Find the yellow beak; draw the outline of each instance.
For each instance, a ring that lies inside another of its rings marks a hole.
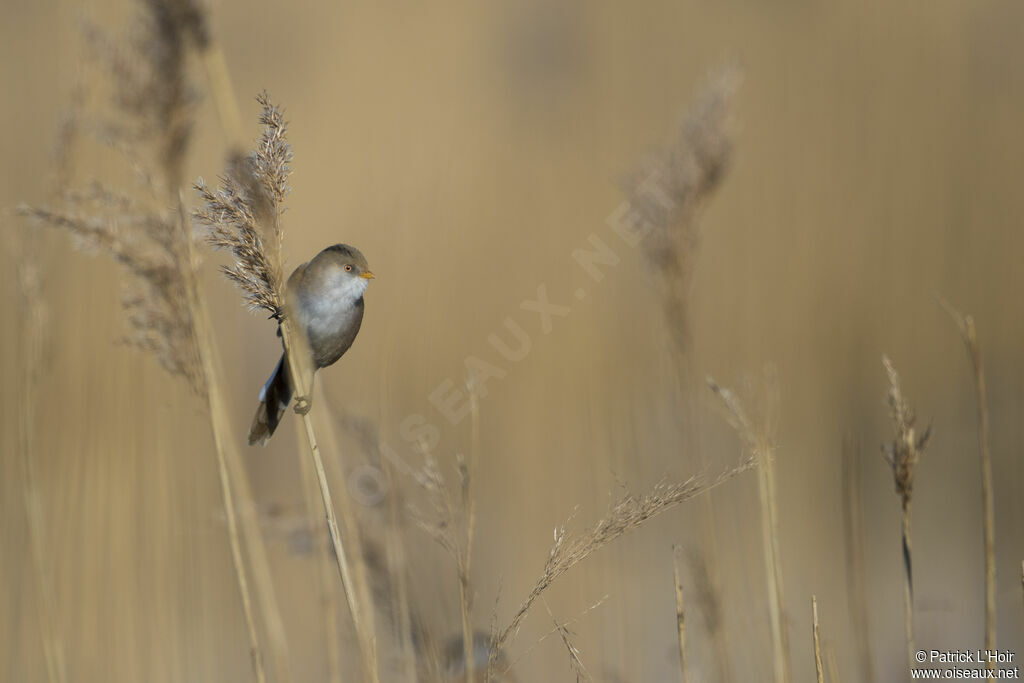
[[[369,280],[375,279],[375,276],[371,271],[368,270],[361,272],[360,277]]]

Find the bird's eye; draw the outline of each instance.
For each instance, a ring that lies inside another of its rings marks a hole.
[[[349,272],[352,271],[352,266],[350,265],[345,265],[344,269]]]

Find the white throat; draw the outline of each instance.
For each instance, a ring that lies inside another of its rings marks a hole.
[[[352,311],[367,287],[368,280],[357,277],[335,279],[321,296],[305,299],[303,305],[310,334],[333,334],[346,325]]]
[[[331,293],[332,297],[345,300],[351,304],[361,297],[367,288],[369,281],[361,277],[346,278],[340,285],[332,288]]]
[[[365,291],[368,285],[368,280],[360,277],[344,277],[333,281],[323,297],[318,297],[311,302],[315,315],[333,315],[350,308],[358,301]]]

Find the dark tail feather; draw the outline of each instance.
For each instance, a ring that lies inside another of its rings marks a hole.
[[[260,403],[252,423],[248,437],[249,444],[265,446],[277,427],[282,416],[291,400],[293,390],[285,356],[283,354],[260,394]]]

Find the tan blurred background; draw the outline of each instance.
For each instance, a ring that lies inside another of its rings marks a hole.
[[[846,598],[839,445],[845,433],[862,441],[869,629],[877,681],[898,680],[904,657],[898,500],[878,446],[890,438],[881,355],[887,352],[903,375],[905,391],[935,433],[918,472],[914,506],[917,642],[926,649],[979,649],[984,629],[981,509],[971,374],[960,340],[933,294],[975,315],[986,362],[996,494],[999,644],[1024,656],[1024,613],[1021,601],[1024,371],[1020,216],[1024,207],[1024,8],[1018,2],[664,2],[230,3],[212,5],[213,28],[225,51],[249,136],[257,134],[255,94],[264,88],[287,109],[295,155],[285,249],[293,266],[334,241],[360,246],[375,273],[360,339],[341,362],[320,375],[333,413],[364,416],[412,460],[397,427],[406,414],[421,413],[442,429],[441,462],[469,448],[469,422],[450,427],[426,398],[445,378],[460,382],[464,357],[478,355],[507,369],[482,403],[475,620],[486,629],[495,605],[504,624],[541,570],[555,527],[577,510],[571,529],[589,525],[617,496],[698,471],[697,447],[715,471],[739,460],[741,449],[702,382],[706,374],[735,387],[777,366],[782,398],[777,470],[782,568],[795,681],[814,681],[809,602],[817,594],[825,636],[846,682],[862,680]],[[69,681],[251,681],[244,624],[231,569],[208,422],[199,403],[148,356],[123,348],[118,273],[104,258],[76,252],[64,234],[46,233],[42,264],[53,346],[39,394],[34,460]],[[707,71],[732,59],[742,66],[735,163],[706,216],[694,284],[687,412],[673,397],[668,337],[641,254],[623,248],[623,261],[580,302],[571,293],[589,282],[569,255],[593,233],[615,239],[604,221],[622,200],[618,182],[649,151],[668,141]],[[596,681],[670,681],[678,675],[671,545],[698,550],[700,506],[691,502],[588,559],[548,593],[552,612],[569,619],[608,596],[572,626],[584,663]],[[80,3],[7,0],[0,36],[2,207],[47,200],[55,131],[82,66],[81,16],[116,30],[135,9],[127,0]],[[295,681],[324,681],[327,668],[315,558],[297,545],[288,525],[305,514],[296,458],[296,419],[289,417],[267,450],[243,448],[262,508],[275,584],[284,614]],[[770,642],[755,476],[750,473],[716,490],[713,500],[727,641],[735,680],[770,680]],[[46,680],[15,430],[21,397],[0,391],[0,679],[14,683]],[[232,387],[229,398],[240,447],[261,385],[280,351],[270,322],[249,314],[210,263],[205,283]],[[407,530],[416,597],[439,638],[459,631],[458,590],[450,559],[411,527]],[[225,148],[209,100],[201,105],[187,177],[216,177]],[[573,681],[563,645],[550,637],[524,655],[516,667],[523,681]],[[508,315],[530,332],[534,348],[520,364],[501,362],[486,341]],[[572,310],[543,335],[538,316],[519,308],[541,285]],[[698,612],[689,623],[692,680],[712,680],[711,650]],[[19,327],[8,324],[0,336],[0,376],[12,377],[19,367]],[[551,625],[539,607],[511,649],[513,660],[528,651]],[[7,311],[17,309],[12,250],[0,250],[0,282]],[[74,161],[82,178],[107,172],[85,146]],[[359,463],[358,443],[349,441],[345,468]],[[353,652],[351,629],[342,609],[345,653]]]

